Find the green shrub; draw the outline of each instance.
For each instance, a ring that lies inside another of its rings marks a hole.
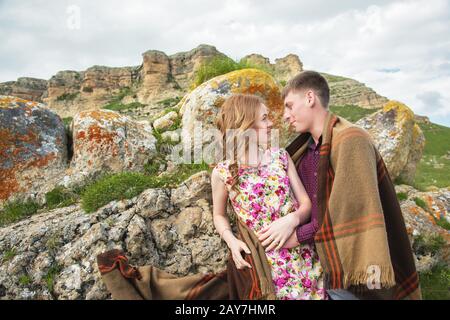
[[[193,88],[198,86],[208,80],[220,75],[222,75],[233,71],[251,68],[259,69],[273,75],[273,71],[266,66],[252,63],[244,59],[239,60],[241,61],[236,61],[230,58],[222,56],[216,56],[204,62],[199,68],[196,72],[194,79]]]
[[[94,91],[92,87],[83,87],[82,91],[86,93],[92,93]]]
[[[406,193],[400,192],[401,193],[397,193],[397,197],[399,201],[402,201],[407,200],[408,197]]]
[[[38,203],[32,200],[25,200],[27,201],[19,200],[15,200],[17,201],[12,201],[5,204],[4,209],[0,211],[0,226],[4,226],[18,221],[24,218],[31,216],[37,212],[41,207]]]
[[[56,101],[70,101],[75,99],[79,94],[78,92],[74,93],[65,93],[57,97]]]

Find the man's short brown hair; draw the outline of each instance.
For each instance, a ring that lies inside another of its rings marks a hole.
[[[290,80],[283,89],[282,94],[283,101],[289,93],[289,92],[307,89],[313,90],[320,100],[323,107],[328,108],[330,97],[330,92],[328,84],[326,80],[320,73],[313,71],[303,71]]]

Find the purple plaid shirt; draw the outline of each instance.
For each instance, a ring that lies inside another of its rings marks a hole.
[[[320,137],[317,146],[311,136],[308,147],[300,161],[297,168],[298,174],[312,203],[311,216],[310,222],[297,227],[296,232],[298,243],[313,242],[315,234],[319,228],[317,216],[318,216],[317,200],[318,182],[318,172],[320,153],[320,148],[322,141],[322,137]]]

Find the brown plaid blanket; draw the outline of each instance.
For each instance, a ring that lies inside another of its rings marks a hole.
[[[318,204],[320,228],[315,237],[316,246],[325,274],[325,283],[327,289],[346,289],[356,292],[360,297],[392,299],[421,299],[418,276],[415,266],[411,247],[400,207],[393,184],[388,173],[384,162],[370,136],[365,130],[330,112],[325,123],[320,151],[318,182]],[[286,149],[297,166],[307,146],[307,142],[311,135],[303,132]],[[374,289],[368,291],[368,284]]]

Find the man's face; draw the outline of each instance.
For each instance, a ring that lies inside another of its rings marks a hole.
[[[311,96],[311,90],[303,90],[301,91],[290,91],[284,100],[284,113],[283,117],[288,124],[293,127],[294,130],[299,133],[309,132],[312,124],[312,112],[310,94]]]

